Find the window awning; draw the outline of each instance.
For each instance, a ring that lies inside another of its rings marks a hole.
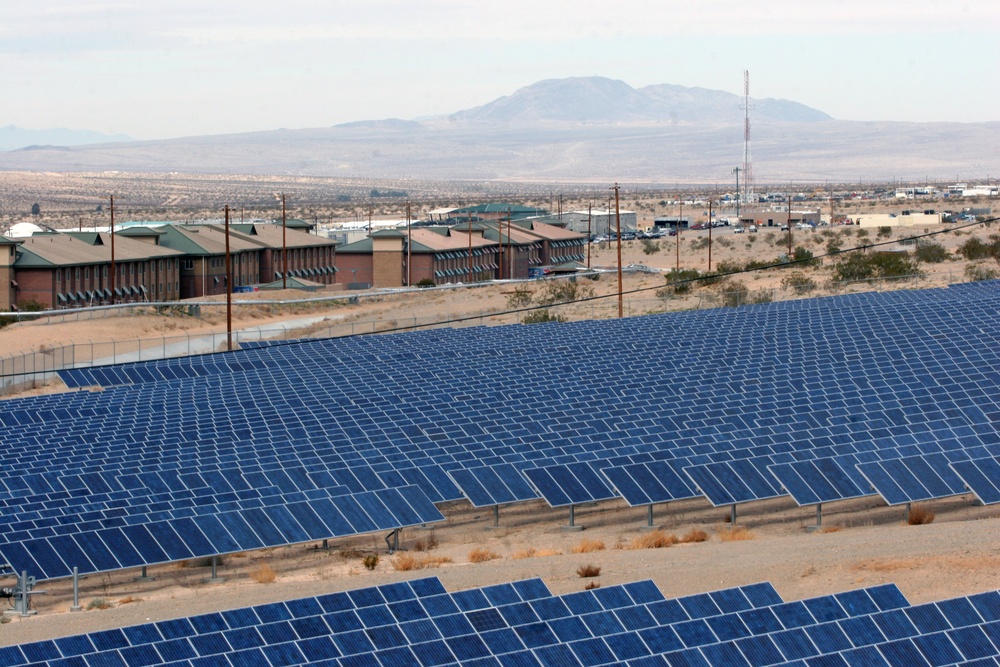
[[[86,294],[86,298],[87,300],[91,300],[93,299],[95,295],[93,291],[87,289]]]
[[[13,279],[12,278],[10,282],[12,287],[17,287],[19,286],[17,281]]]
[[[274,271],[274,274],[276,279],[280,279],[283,277],[281,271]]]
[[[62,302],[67,302],[67,298],[64,294],[60,293],[57,293],[57,299]]]
[[[86,298],[82,291],[78,291],[77,294],[78,297],[80,301],[84,301],[87,299]]]
[[[117,296],[121,297],[123,294],[121,288],[117,287],[114,290],[114,292]]]
[[[77,296],[72,292],[68,292],[67,295],[71,301],[77,301]]]
[[[148,292],[144,285],[140,285],[139,288],[144,294],[147,294]]]

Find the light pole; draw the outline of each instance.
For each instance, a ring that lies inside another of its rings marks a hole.
[[[286,195],[284,193],[275,196],[280,199],[282,207],[282,273],[283,289],[287,289],[287,251],[286,228]]]
[[[619,197],[619,192],[620,186],[616,183],[612,188],[615,194],[616,231],[617,235],[617,267],[618,289],[618,317],[623,318],[623,289],[622,256],[620,222]]]

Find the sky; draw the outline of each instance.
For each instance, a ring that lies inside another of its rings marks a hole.
[[[743,70],[750,70],[751,97],[791,99],[844,120],[981,122],[1000,120],[1000,3],[995,0],[637,0],[505,0],[496,3],[473,0],[116,0],[90,2],[86,0],[5,0],[0,8],[0,69],[3,85],[0,124],[32,129],[67,128],[150,139],[293,128],[325,127],[350,121],[442,115],[481,105],[543,79],[598,75],[622,80],[634,87],[666,83],[743,93]]]

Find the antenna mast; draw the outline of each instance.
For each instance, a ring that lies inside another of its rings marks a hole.
[[[750,103],[749,86],[749,71],[744,69],[744,102],[740,109],[745,110],[744,134],[743,183],[743,190],[740,196],[741,202],[748,205],[755,203],[754,182],[752,168],[750,133],[751,126],[750,119],[750,111],[755,107]]]

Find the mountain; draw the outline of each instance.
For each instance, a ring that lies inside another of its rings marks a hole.
[[[438,180],[622,183],[728,183],[743,157],[743,98],[726,92],[664,84],[636,89],[613,79],[589,77],[538,82],[487,104],[448,115],[420,120],[383,119],[309,129],[268,131],[96,145],[50,146],[0,153],[0,170],[85,172],[102,171],[283,175]],[[841,121],[792,100],[751,99],[753,168],[758,183],[971,179],[1000,172],[1000,123],[922,123]]]
[[[671,122],[698,123],[730,123],[743,121],[743,112],[740,108],[744,98],[726,92],[668,84],[655,85],[634,89],[623,81],[600,77],[582,77],[540,81],[480,107],[454,113],[449,119],[455,122],[502,123],[522,124],[546,122],[602,123]],[[813,122],[831,120],[830,115],[795,102],[771,99],[757,100],[751,99],[752,115],[759,120],[773,122]]]
[[[0,128],[0,151],[8,151],[37,146],[73,146],[114,142],[130,142],[132,138],[123,134],[109,135],[87,130],[72,130],[64,128],[42,129],[32,129],[20,128],[14,125],[8,125]]]

